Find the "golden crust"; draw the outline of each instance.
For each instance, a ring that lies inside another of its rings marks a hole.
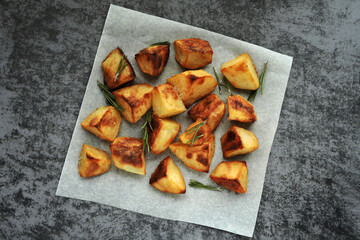
[[[166,192],[178,194],[184,194],[186,191],[186,185],[183,177],[180,170],[179,169],[175,164],[169,155],[168,157],[161,161],[149,180],[149,184],[161,191]]]
[[[104,140],[112,142],[116,137],[118,133],[121,123],[121,116],[119,112],[114,107],[110,106],[104,106],[99,108],[94,111],[81,123],[81,127],[97,136],[98,137]]]
[[[81,177],[91,177],[99,175],[109,170],[111,162],[110,155],[109,157],[108,153],[104,151],[91,146],[86,144],[83,144],[80,154],[80,156],[78,164],[78,170]]]
[[[182,39],[174,41],[175,53],[175,57],[178,62],[185,68],[192,69],[197,69],[211,63],[212,59],[213,51],[208,41],[202,39],[194,38],[190,38],[188,39]]]
[[[119,48],[115,48],[117,49],[112,50],[106,58],[102,63],[102,67],[104,75],[104,82],[107,87],[111,90],[113,90],[117,88],[121,85],[134,79],[135,77],[135,73],[130,63],[126,57],[126,61],[127,65],[118,77],[115,80],[116,73],[120,62],[123,55],[124,55],[123,51]]]
[[[216,129],[225,114],[226,110],[226,105],[219,99],[217,95],[213,94],[210,94],[198,103],[188,111],[188,115],[194,120],[198,119],[199,118],[203,120],[204,121],[206,120],[208,125],[210,128],[212,132]]]
[[[186,111],[186,109],[180,97],[175,89],[171,84],[165,83],[160,85],[159,85],[153,89],[152,94],[153,94],[152,103],[152,107],[154,112],[158,117],[163,118],[172,116],[177,115],[185,111]]]
[[[113,162],[115,166],[126,171],[143,175],[147,174],[146,173],[146,168],[145,157],[143,149],[143,144],[142,139],[129,137],[119,137],[114,140],[114,142],[110,144],[110,149]]]
[[[210,176],[211,179],[218,184],[223,186],[235,192],[240,193],[246,193],[247,189],[248,173],[246,162],[242,161],[223,161],[219,164],[218,164]]]
[[[141,71],[145,73],[155,77],[159,76],[162,72],[168,60],[170,51],[169,45],[158,45],[154,46],[150,46],[146,48],[145,48],[135,55],[135,58]]]
[[[254,109],[253,105],[241,96],[239,95],[232,95],[228,97],[228,107],[229,115],[228,119],[231,120],[235,120],[241,122],[254,122],[257,120],[257,116],[254,110]]]

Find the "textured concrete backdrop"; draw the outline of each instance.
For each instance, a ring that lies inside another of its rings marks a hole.
[[[66,0],[62,1],[15,1],[1,0],[0,5],[0,166],[0,187],[1,191],[0,210],[0,239],[65,239],[69,238],[88,239],[140,239],[237,239],[242,237],[223,231],[182,222],[164,220],[90,202],[56,197],[55,192],[74,126],[94,59],[110,2],[135,10],[199,27],[256,44],[294,57],[293,66],[286,93],[279,125],[268,164],[264,189],[253,239],[360,239],[360,170],[359,157],[360,135],[360,81],[359,77],[360,61],[360,1],[216,1],[95,1]]]

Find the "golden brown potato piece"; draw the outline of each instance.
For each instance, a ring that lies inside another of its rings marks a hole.
[[[192,69],[197,69],[211,63],[212,59],[213,51],[208,41],[196,38],[190,38],[188,39],[182,39],[174,41],[175,53],[176,60],[185,68]]]
[[[239,95],[232,95],[228,97],[228,102],[229,120],[235,120],[241,122],[254,122],[257,120],[257,116],[255,112],[254,113],[254,109],[253,105],[241,96]]]
[[[240,55],[233,59],[223,64],[221,68],[221,71],[223,74],[235,88],[241,89],[256,90],[259,86],[259,80],[256,68],[249,54],[245,53]]]
[[[146,174],[146,165],[142,139],[135,138],[129,137],[119,137],[114,140],[114,142],[110,144],[110,149],[112,158],[114,165],[120,169],[124,170],[128,172],[144,175]]]
[[[98,137],[104,140],[112,142],[116,137],[118,133],[121,123],[121,116],[119,112],[114,107],[110,106],[105,106],[98,108],[87,117],[81,124],[84,129],[92,133]]]
[[[161,191],[166,192],[178,194],[184,194],[186,191],[186,185],[183,177],[180,170],[179,169],[175,164],[172,159],[169,156],[162,160],[152,175],[149,182],[151,185]]]
[[[180,95],[186,107],[190,106],[196,101],[208,95],[215,89],[217,85],[217,81],[212,77],[212,75],[203,70],[192,70],[190,71],[186,71],[179,74],[173,76],[168,79],[167,78],[167,82],[174,86],[180,93]]]
[[[102,63],[102,67],[104,75],[104,82],[107,87],[111,90],[118,88],[121,85],[134,79],[135,77],[135,73],[130,63],[126,57],[123,58],[124,62],[122,65],[126,62],[126,66],[123,71],[119,74],[118,75],[116,74],[118,70],[119,66],[121,60],[124,55],[123,51],[119,48],[117,48],[112,51],[109,54],[106,58]],[[114,78],[117,77],[116,79]]]
[[[199,118],[186,129],[179,137],[180,141],[185,144],[189,144],[193,146],[196,146],[204,144],[209,138],[212,133],[211,130],[207,124],[208,123],[204,123],[199,129],[196,135],[196,136],[200,136],[202,135],[203,136],[197,139],[191,144],[191,142],[195,134],[195,129],[198,128],[199,124],[203,123],[204,122],[203,120]]]
[[[150,108],[152,104],[152,94],[153,86],[144,83],[142,84],[138,84],[123,88],[122,88],[112,92],[116,99],[116,102],[124,108],[124,111],[121,113],[126,120],[132,123],[136,123]]]
[[[154,112],[158,117],[163,118],[172,116],[177,115],[185,111],[186,111],[186,109],[182,101],[177,92],[171,84],[165,83],[160,85],[159,85],[153,89],[152,94],[153,95],[152,102],[152,107]]]
[[[152,129],[148,128],[148,137],[150,150],[155,154],[159,154],[165,151],[172,142],[173,142],[177,135],[180,130],[181,125],[175,121],[168,119],[161,119],[155,115],[153,113],[151,123]]]
[[[157,45],[153,46],[150,46],[146,48],[145,48],[135,55],[135,58],[139,67],[140,67],[141,71],[152,76],[156,77],[160,75],[168,61],[169,55],[170,50],[169,45]]]
[[[236,126],[233,126],[222,136],[221,141],[222,149],[223,153],[223,157],[226,158],[231,157],[236,155],[245,154],[249,153],[257,149],[259,145],[258,141],[255,135],[250,131]]]
[[[111,161],[110,157],[108,153],[104,151],[91,146],[86,144],[83,144],[80,154],[80,156],[78,164],[78,170],[81,177],[91,177],[102,174],[103,173],[109,170],[111,162]]]
[[[225,114],[226,108],[225,104],[219,99],[217,95],[213,94],[210,94],[210,95],[206,97],[198,103],[188,111],[188,115],[194,120],[201,118],[204,122],[206,119],[207,123],[207,124],[210,128],[212,133],[215,130]]]
[[[235,192],[240,193],[246,193],[247,189],[248,173],[246,162],[242,161],[224,161],[217,165],[217,166],[214,170],[210,176],[211,179],[218,184],[223,186]]]
[[[180,159],[184,162],[184,164],[193,169],[197,171],[204,172],[208,173],[210,166],[211,162],[214,155],[215,149],[215,135],[211,134],[208,140],[204,144],[197,146],[190,146],[189,144],[185,144],[180,141],[171,144],[169,147],[174,154]]]

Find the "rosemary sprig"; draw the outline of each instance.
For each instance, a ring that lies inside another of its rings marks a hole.
[[[114,80],[114,82],[116,82],[119,75],[120,75],[127,65],[127,59],[126,55],[122,55],[121,59],[120,60],[116,74]]]
[[[206,122],[206,120],[204,121],[199,123],[189,129],[186,130],[187,134],[185,135],[188,135],[194,132],[195,132],[192,139],[191,139],[184,144],[190,144],[191,147],[195,141],[200,138],[203,137],[203,134],[202,134],[198,136],[197,135],[197,134],[199,130]]]
[[[110,92],[108,87],[98,81],[97,82],[98,86],[100,87],[105,97],[109,103],[110,104],[119,111],[122,112],[124,111],[124,108],[117,103],[116,100],[115,96]]]
[[[219,90],[219,94],[221,95],[221,86],[225,87],[230,94],[232,94],[231,92],[230,85],[228,81],[225,77],[222,79],[222,83],[220,83],[218,75],[214,67],[213,66],[213,71],[217,81]]]
[[[194,180],[191,179],[189,184],[187,184],[191,187],[198,188],[208,189],[206,190],[222,191],[223,190],[219,187],[215,187],[203,184],[201,182]]]
[[[149,46],[163,45],[170,45],[170,42],[168,41],[165,41],[161,42],[157,42],[150,45]]]
[[[262,73],[260,74],[259,81],[260,85],[258,89],[251,91],[251,92],[247,100],[251,102],[253,102],[255,99],[259,89],[261,90],[261,94],[263,94],[263,89],[264,85],[265,77],[267,70],[267,66],[268,62],[266,62],[265,61],[264,66]]]
[[[151,123],[152,116],[150,112],[151,111],[147,111],[146,115],[145,122],[142,127],[142,133],[143,147],[144,151],[147,149],[148,154],[150,151],[148,139],[148,125],[152,132],[153,130]]]

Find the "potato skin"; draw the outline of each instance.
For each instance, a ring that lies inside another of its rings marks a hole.
[[[110,52],[108,56],[106,58],[102,63],[102,68],[104,75],[104,82],[107,87],[111,90],[113,90],[117,88],[123,84],[132,80],[136,77],[135,73],[130,63],[126,57],[126,61],[127,65],[121,73],[117,78],[115,81],[115,78],[116,74],[121,58],[124,54],[122,50],[118,47]]]
[[[150,46],[141,50],[140,52],[135,55],[135,58],[141,71],[154,77],[155,77],[159,76],[162,72],[168,61],[170,50],[170,49],[169,45],[157,45],[155,46]]]
[[[165,151],[172,142],[173,142],[181,128],[181,125],[175,121],[168,119],[161,119],[153,113],[152,117],[151,124],[153,130],[151,130],[149,126],[148,129],[148,135],[149,145],[151,152],[155,154],[159,154]]]
[[[219,98],[216,94],[210,94],[198,103],[188,111],[188,115],[194,120],[198,119],[199,118],[203,120],[204,121],[206,120],[208,125],[210,128],[212,132],[216,129],[225,114],[226,110],[226,106]]]
[[[158,166],[152,175],[149,181],[149,184],[161,191],[170,193],[179,194],[184,194],[186,191],[186,185],[183,177],[180,170],[175,164],[171,158],[172,157],[168,156],[160,162]]]
[[[111,162],[110,156],[109,156],[107,152],[104,151],[86,144],[83,144],[80,154],[80,156],[78,164],[78,170],[81,177],[91,177],[99,175],[104,173],[109,170]]]
[[[212,75],[203,70],[189,70],[173,76],[167,79],[167,83],[169,83],[175,87],[180,93],[181,98],[186,106],[184,107],[189,107],[196,101],[210,94],[217,86],[217,82],[212,76]]]
[[[196,38],[191,38],[187,39],[180,39],[174,41],[175,53],[176,60],[185,68],[190,69],[197,69],[211,63],[212,59],[213,51],[208,41],[202,39]]]
[[[126,171],[142,175],[146,175],[146,165],[142,139],[129,137],[117,137],[110,145],[110,149],[113,162],[116,167]]]
[[[223,161],[219,164],[218,164],[210,176],[211,179],[218,184],[223,186],[235,192],[240,193],[246,193],[247,189],[248,171],[246,162],[242,161]]]
[[[110,106],[104,106],[99,108],[94,111],[81,123],[81,127],[97,136],[98,137],[104,140],[112,142],[116,137],[118,133],[121,123],[121,116],[119,112],[114,107]]]
[[[254,109],[253,105],[240,95],[232,95],[228,97],[228,107],[229,115],[228,119],[231,120],[235,120],[241,122],[254,122],[257,120],[257,116],[254,110]]]
[[[132,123],[135,123],[141,119],[141,118],[150,108],[152,104],[152,94],[153,86],[148,84],[144,83],[142,84],[137,84],[127,87],[119,89],[112,92],[116,99],[116,102],[124,108],[124,112],[121,112],[122,116],[128,121]]]

